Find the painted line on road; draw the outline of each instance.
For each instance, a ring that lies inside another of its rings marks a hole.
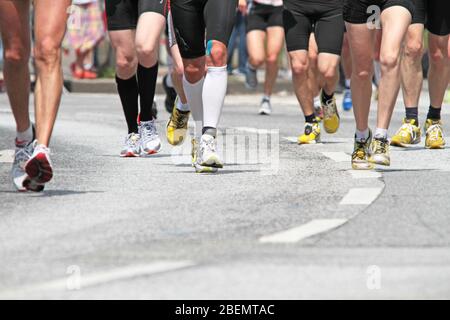
[[[0,163],[13,163],[14,159],[15,150],[1,150],[0,153]]]
[[[108,271],[89,274],[85,275],[80,272],[79,281],[80,289],[96,286],[117,281],[158,274],[186,268],[194,266],[196,264],[190,261],[189,261],[160,261],[149,264],[141,265],[129,266]],[[75,283],[75,274],[70,274],[65,278],[17,289],[7,292],[0,292],[0,299],[7,297],[21,296],[28,293],[48,291],[71,291]]]
[[[315,219],[303,225],[267,236],[261,237],[259,241],[262,243],[295,243],[312,236],[326,232],[336,228],[344,224],[349,220],[346,219]]]
[[[354,179],[374,179],[381,178],[382,176],[382,174],[380,172],[368,170],[348,170],[348,171]]]
[[[323,155],[335,161],[336,162],[350,162],[350,156],[344,152],[322,152]]]
[[[349,190],[349,191],[340,202],[340,205],[369,205],[376,200],[381,193],[384,188],[353,188]]]

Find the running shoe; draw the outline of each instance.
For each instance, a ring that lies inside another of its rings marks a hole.
[[[319,143],[320,141],[320,137],[321,131],[319,123],[315,122],[311,123],[305,123],[305,127],[304,134],[298,137],[298,144],[312,144]]]
[[[28,160],[25,165],[25,171],[27,174],[27,178],[24,180],[23,185],[27,190],[32,191],[39,192],[44,190],[44,184],[48,183],[53,177],[53,171],[52,164],[50,158],[50,149],[42,144],[38,144],[36,139],[32,144],[30,148],[32,148],[33,152],[31,156]]]
[[[141,155],[143,156],[150,155],[158,153],[161,149],[161,141],[158,135],[156,127],[155,120],[140,122],[139,129]]]
[[[122,157],[139,157],[140,153],[140,138],[139,134],[133,133],[131,133],[126,136],[123,148],[122,149],[120,155]]]
[[[336,132],[339,128],[340,122],[340,118],[337,110],[337,106],[335,97],[332,98],[334,99],[331,99],[325,103],[322,103],[322,107],[324,115],[324,127],[326,132],[332,134]],[[323,101],[323,99],[320,100]]]
[[[27,190],[24,185],[24,181],[28,179],[28,175],[25,171],[25,165],[31,157],[33,153],[33,147],[32,143],[21,143],[16,138],[16,146],[14,159],[12,168],[11,173],[12,180],[15,187],[17,191],[22,192],[28,191]]]
[[[272,108],[270,100],[266,98],[263,98],[260,105],[259,114],[262,115],[270,115],[272,112]]]
[[[402,125],[397,132],[391,139],[391,145],[399,147],[406,147],[410,145],[414,145],[420,143],[421,139],[421,129],[417,124],[415,119],[407,119],[405,118]]]
[[[390,160],[389,143],[388,139],[375,137],[372,141],[369,160],[371,163],[386,166],[390,166]]]
[[[216,151],[216,147],[217,143],[216,139],[212,136],[207,134],[203,134],[200,140],[196,163],[200,163],[200,166],[207,167],[219,168],[223,168],[223,165]]]
[[[354,146],[354,150],[352,154],[352,168],[355,170],[370,170],[374,168],[374,165],[369,161],[370,151],[370,147],[372,140],[372,133],[373,132],[369,131],[369,137],[365,140],[355,138]]]
[[[164,77],[162,82],[163,88],[166,94],[165,103],[165,107],[168,113],[172,113],[173,107],[174,109],[174,105],[177,95],[177,94],[174,88],[167,85],[167,79],[169,75],[166,74]]]
[[[245,84],[248,89],[255,90],[257,87],[258,83],[257,74],[257,70],[252,68],[248,63],[247,66],[247,71],[245,76],[246,76],[245,80],[246,80]]]
[[[197,173],[215,173],[219,170],[217,169],[219,168],[202,166],[197,160],[198,159],[199,145],[198,141],[194,138],[192,140],[192,144],[191,157],[192,165]]]
[[[314,110],[316,117],[317,121],[320,122],[323,120],[324,116],[324,115],[321,102],[320,96],[318,96],[314,98]]]
[[[442,122],[439,120],[426,119],[425,127],[424,129],[426,133],[425,147],[428,149],[443,149],[445,146],[444,131],[443,133]]]
[[[175,107],[174,107],[170,118],[167,124],[166,129],[166,133],[167,139],[170,144],[175,146],[180,144],[184,141],[188,128],[188,124],[190,112],[182,112]]]
[[[352,97],[351,90],[347,88],[344,90],[343,105],[343,109],[344,111],[348,111],[352,109],[353,105],[352,101]]]

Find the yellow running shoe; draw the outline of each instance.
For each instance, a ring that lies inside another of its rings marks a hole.
[[[425,128],[426,134],[425,147],[428,149],[443,149],[445,146],[444,134],[442,126],[442,121],[438,120],[427,119],[425,125],[424,130]]]
[[[374,166],[369,160],[369,149],[371,144],[372,138],[372,133],[373,132],[369,131],[369,136],[367,140],[358,140],[355,136],[354,150],[352,154],[352,168],[355,170],[370,170],[374,168]]]
[[[391,142],[391,146],[406,147],[409,145],[414,145],[420,143],[421,139],[421,129],[417,124],[415,119],[407,119],[405,118],[402,125],[397,132],[392,138]]]
[[[315,122],[311,123],[306,123],[305,126],[304,134],[298,137],[298,144],[312,144],[319,143],[320,141],[320,131],[321,131],[319,123]]]
[[[372,140],[369,161],[369,162],[380,165],[389,166],[390,166],[390,162],[389,141],[386,139],[375,138]]]
[[[184,141],[188,128],[188,124],[190,112],[183,113],[175,107],[177,102],[176,101],[171,116],[167,124],[166,131],[167,140],[170,144],[175,146],[180,144]]]
[[[335,97],[332,97],[334,98],[330,100],[325,103],[322,103],[323,114],[324,114],[323,118],[325,131],[330,134],[336,133],[339,128],[340,122],[340,118],[338,113],[336,101]],[[320,101],[323,101],[322,97]],[[322,90],[322,94],[323,96],[323,92]]]

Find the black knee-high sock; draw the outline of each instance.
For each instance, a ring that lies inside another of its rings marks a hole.
[[[137,80],[135,75],[128,79],[127,80],[121,79],[116,75],[116,80],[118,92],[121,100],[128,128],[128,133],[137,133],[138,131],[137,119],[139,110],[138,101],[138,97],[139,93]]]
[[[154,99],[157,79],[158,71],[158,62],[153,67],[147,68],[141,65],[138,66],[138,73],[137,71],[138,79],[141,111],[140,112],[140,121],[149,121],[153,119],[152,111],[152,107]]]

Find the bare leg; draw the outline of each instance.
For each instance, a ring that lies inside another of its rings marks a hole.
[[[159,40],[162,32],[165,27],[166,21],[164,16],[160,14],[152,12],[146,12],[140,16],[136,32],[136,48],[138,56],[139,63],[146,68],[153,67],[158,61]]]
[[[264,91],[265,95],[270,97],[272,93],[277,77],[279,68],[278,63],[278,57],[283,46],[284,40],[284,29],[280,27],[271,27],[267,29],[267,45],[266,68],[266,76],[265,80]]]
[[[295,51],[289,52],[293,77],[294,89],[298,100],[305,116],[309,116],[314,114],[314,108],[313,101],[314,95],[311,89],[309,79],[309,61],[308,52],[305,50],[299,50]]]
[[[342,50],[342,65],[345,77],[346,80],[351,79],[352,71],[352,58],[348,41],[347,33],[344,33],[344,38]]]
[[[37,71],[37,75],[35,95],[35,106],[36,128],[37,139],[39,143],[48,146],[53,129],[59,107],[62,92],[63,80],[61,61],[61,45],[66,29],[66,22],[68,17],[67,10],[72,0],[62,0],[58,1],[50,0],[40,0],[34,2],[35,8],[35,58]]]
[[[170,50],[174,65],[173,71],[172,74],[172,78],[173,84],[178,95],[180,99],[182,104],[187,104],[187,99],[184,91],[182,79],[183,79],[184,68],[182,58],[179,51],[178,45],[173,45]]]
[[[339,80],[339,76],[338,67],[340,58],[338,55],[326,53],[320,53],[318,57],[318,68],[322,79],[323,84],[323,88],[326,94],[331,95],[335,92],[337,84]]]
[[[447,51],[448,46],[449,36],[438,36],[430,33],[429,36],[430,64],[429,75],[428,74],[430,99],[431,105],[436,108],[441,108],[446,90],[450,79],[450,59]]]
[[[400,61],[402,44],[411,21],[411,15],[407,9],[399,6],[395,6],[389,8],[382,12],[381,19],[383,31],[380,53],[380,61],[382,74],[379,86],[379,98],[378,113],[377,128],[388,129],[400,87]]]
[[[266,32],[259,30],[252,30],[247,35],[247,44],[249,56],[249,64],[255,69],[261,67],[264,63],[266,59],[265,41],[266,37]]]
[[[0,1],[0,31],[2,31],[2,37],[4,48],[4,76],[8,95],[12,110],[16,123],[16,130],[20,132],[26,131],[30,127],[29,106],[30,78],[28,63],[30,55],[29,9],[30,5],[29,1],[24,0],[22,1]]]

